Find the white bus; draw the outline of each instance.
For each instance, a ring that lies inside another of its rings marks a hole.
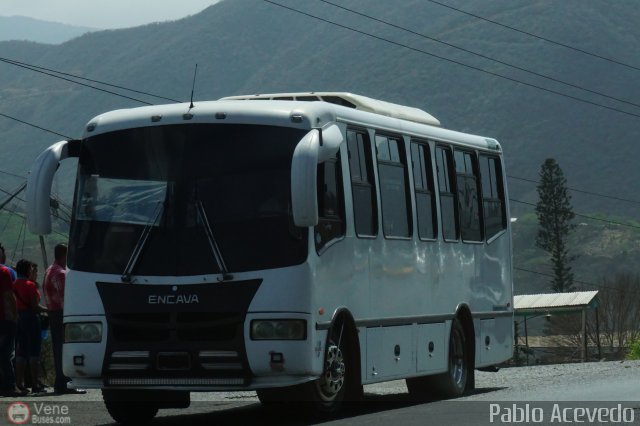
[[[474,387],[474,370],[510,359],[513,340],[512,250],[507,192],[501,146],[496,140],[443,129],[437,120],[424,111],[347,93],[299,93],[226,98],[216,101],[143,107],[109,112],[90,120],[81,140],[59,142],[42,153],[35,162],[28,181],[29,227],[40,236],[51,231],[49,200],[52,179],[61,159],[79,157],[70,237],[64,313],[65,333],[63,367],[72,387],[101,388],[107,408],[117,422],[136,422],[152,418],[159,408],[188,406],[190,392],[255,390],[263,403],[304,400],[321,412],[334,412],[344,400],[358,399],[364,384],[405,378],[410,393],[458,396]]]

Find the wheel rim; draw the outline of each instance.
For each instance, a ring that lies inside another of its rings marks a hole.
[[[452,378],[456,386],[460,389],[465,386],[466,374],[466,367],[464,349],[464,342],[461,330],[457,328],[454,331],[451,341],[451,372]]]
[[[319,380],[318,383],[321,398],[325,401],[333,401],[340,392],[344,386],[345,374],[345,366],[343,354],[341,350],[337,345],[330,343],[327,349],[325,360],[325,366],[323,374]]]

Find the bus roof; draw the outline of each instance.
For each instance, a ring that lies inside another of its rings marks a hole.
[[[233,96],[221,98],[221,100],[285,100],[308,101],[322,101],[360,110],[414,122],[436,126],[440,126],[440,121],[427,112],[417,108],[396,104],[346,92],[300,92],[296,93],[285,93],[263,94]]]
[[[434,125],[364,110],[343,105],[338,102],[309,102],[302,98],[310,94],[295,94],[296,100],[274,99],[282,96],[274,94],[260,98],[250,97],[229,97],[216,101],[195,101],[195,107],[191,108],[189,103],[182,103],[147,106],[110,111],[93,118],[86,127],[84,138],[108,132],[134,128],[179,124],[214,123],[270,125],[277,125],[309,129],[321,127],[331,122],[342,122],[362,127],[368,127],[391,133],[401,133],[412,137],[461,144],[474,148],[484,149],[501,153],[501,147],[495,139],[447,129]],[[393,104],[351,94],[350,100],[362,99],[369,100],[369,106],[376,105],[380,107]],[[419,110],[398,105],[400,109]]]

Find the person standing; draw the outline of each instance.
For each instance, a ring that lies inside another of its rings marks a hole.
[[[16,280],[17,279],[17,275],[15,270],[8,265],[6,263],[6,254],[5,249],[0,242],[0,266],[4,266],[5,267],[9,270],[11,277],[12,282]]]
[[[67,383],[70,379],[63,375],[62,364],[63,326],[64,292],[66,276],[67,246],[61,243],[55,246],[54,251],[54,262],[46,269],[43,287],[46,297],[52,342],[55,370],[56,376],[54,386],[54,393],[59,394],[83,394],[85,391],[67,388]]]
[[[28,363],[31,376],[33,393],[43,392],[44,388],[39,383],[39,364],[41,352],[41,326],[38,314],[47,310],[40,303],[41,294],[35,283],[29,279],[33,272],[33,262],[23,259],[17,263],[16,268],[18,279],[13,283],[13,287],[18,315],[17,327],[16,376],[17,387],[25,391],[25,371]]]
[[[16,302],[13,290],[12,278],[9,269],[4,266],[0,266],[0,368],[3,377],[0,393],[2,396],[13,397],[25,395],[26,393],[17,387],[15,373],[13,364],[16,330],[16,320],[17,316],[16,307]]]

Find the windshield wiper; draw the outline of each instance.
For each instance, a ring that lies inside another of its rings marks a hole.
[[[146,223],[130,257],[121,278],[122,281],[126,283],[132,283],[131,273],[136,265],[143,249],[154,225],[158,220],[163,210],[163,202],[158,202],[157,210],[152,220]]]
[[[233,280],[233,275],[229,273],[220,250],[209,222],[207,214],[201,201],[197,199],[195,204],[199,216],[204,226],[205,231],[217,265],[222,274],[222,278],[220,281]]]

